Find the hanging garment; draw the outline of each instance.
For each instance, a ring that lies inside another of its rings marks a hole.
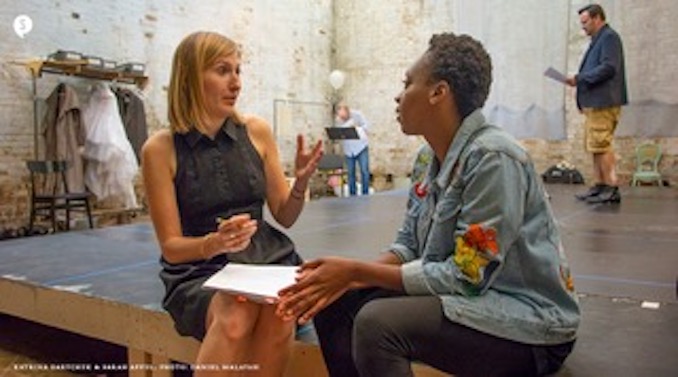
[[[121,118],[126,132],[127,137],[131,144],[138,162],[140,161],[140,154],[141,148],[148,137],[148,132],[147,127],[145,110],[143,101],[135,91],[125,88],[116,88],[114,91],[116,95]]]
[[[138,164],[133,149],[125,133],[115,96],[108,86],[104,84],[98,84],[93,88],[89,102],[83,112],[83,121],[86,131],[86,141],[83,155],[87,161],[85,172],[85,184],[100,200],[110,198],[120,199],[126,209],[137,207],[136,195],[134,189],[134,180],[138,170]]]
[[[70,192],[81,192],[85,190],[83,160],[80,151],[85,142],[85,131],[82,121],[80,105],[76,91],[71,87],[61,82],[46,100],[46,108],[42,125],[42,134],[44,138],[45,152],[44,159],[49,160],[65,160],[69,162],[69,168],[66,172],[66,181]]]

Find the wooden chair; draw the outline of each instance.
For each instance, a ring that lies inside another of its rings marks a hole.
[[[38,216],[44,216],[51,219],[52,228],[56,233],[57,229],[57,211],[65,211],[66,216],[65,229],[70,230],[71,211],[85,211],[90,228],[93,228],[92,214],[89,199],[91,195],[89,192],[70,192],[68,188],[66,177],[66,171],[69,167],[68,161],[27,161],[27,166],[30,172],[31,186],[31,205],[29,225],[29,231],[32,231],[35,221]]]

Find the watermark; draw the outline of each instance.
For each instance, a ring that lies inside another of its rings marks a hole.
[[[12,370],[25,372],[42,371],[62,371],[85,372],[105,372],[128,371],[146,371],[167,370],[172,371],[176,370],[205,371],[238,371],[243,372],[260,370],[259,364],[242,363],[224,364],[183,364],[179,363],[159,364],[148,364],[140,363],[136,364],[100,363],[17,363],[12,366]]]
[[[243,372],[248,371],[257,371],[260,369],[258,364],[249,364],[245,363],[241,364],[236,363],[232,364],[193,364],[190,366],[191,370],[212,371],[239,371]]]
[[[25,35],[26,35],[32,30],[33,26],[33,21],[29,16],[25,15],[18,15],[14,20],[13,24],[13,28],[15,32],[19,37],[23,39]]]

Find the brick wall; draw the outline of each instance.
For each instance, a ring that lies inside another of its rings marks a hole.
[[[166,93],[173,49],[186,34],[199,30],[219,31],[243,45],[243,91],[239,104],[241,112],[258,114],[273,123],[274,101],[278,99],[292,99],[300,101],[325,101],[329,85],[326,78],[330,68],[332,13],[331,0],[288,0],[283,2],[262,0],[202,0],[198,2],[183,0],[114,2],[99,0],[30,0],[0,7],[0,40],[4,41],[0,54],[0,168],[0,230],[25,225],[28,219],[27,192],[27,171],[23,162],[33,157],[33,95],[31,78],[26,69],[16,63],[42,58],[59,49],[76,51],[119,61],[145,62],[149,82],[144,91],[148,125],[152,132],[166,125]],[[93,81],[45,74],[37,83],[37,97],[45,99],[59,82],[66,82],[82,93],[81,101],[87,102],[87,90]],[[295,129],[286,133],[303,132],[322,136],[322,125],[329,121],[329,113],[308,108],[307,121],[291,123]],[[16,15],[29,15],[33,21],[33,30],[22,38],[15,35],[11,27]],[[287,165],[294,155],[294,141],[281,140],[281,154]]]
[[[33,112],[31,79],[26,69],[14,63],[44,57],[58,49],[73,50],[121,61],[138,61],[146,64],[149,84],[144,91],[148,123],[152,132],[166,125],[166,93],[172,51],[184,35],[196,30],[216,30],[242,43],[244,51],[243,81],[244,87],[239,106],[243,112],[257,114],[269,120],[276,131],[284,165],[290,167],[294,156],[294,133],[304,133],[312,139],[323,138],[322,128],[331,122],[327,104],[336,95],[344,97],[362,111],[372,124],[371,168],[379,183],[388,175],[396,178],[406,175],[411,167],[411,159],[423,140],[403,135],[395,119],[393,98],[401,90],[404,71],[423,51],[432,32],[454,29],[456,1],[358,0],[202,0],[198,2],[183,0],[119,2],[72,0],[28,0],[0,8],[0,24],[9,26],[18,14],[31,15],[34,29],[22,39],[13,34],[11,27],[0,28],[3,48],[0,52],[0,184],[0,229],[27,224],[27,173],[23,162],[33,156]],[[564,159],[576,165],[586,178],[590,178],[591,158],[582,148],[581,115],[576,111],[571,90],[566,96],[566,140],[549,142],[537,139],[521,140],[534,157],[538,171],[542,171]],[[678,13],[678,2],[669,1],[640,3],[624,0],[602,3],[614,14],[623,14],[629,6],[636,12]],[[673,185],[678,185],[678,138],[654,139],[663,146],[665,155],[660,168]],[[633,171],[633,149],[642,139],[627,137],[616,139],[620,178],[627,183]],[[58,82],[66,81],[85,93],[91,81],[46,75],[37,82],[38,98],[46,98]],[[568,70],[576,71],[585,40],[575,26],[569,39]],[[347,76],[346,85],[337,93],[333,92],[328,80],[329,71],[336,68],[344,70]],[[574,13],[584,0],[573,0],[569,2]],[[626,51],[630,59],[637,59],[641,51]],[[654,33],[646,27],[638,27],[633,32]],[[274,105],[293,104],[284,110]]]
[[[469,16],[460,13],[457,2],[416,1],[398,0],[394,1],[378,0],[367,2],[356,0],[335,0],[335,51],[334,66],[346,71],[346,84],[339,93],[354,106],[360,108],[373,125],[370,148],[371,168],[376,175],[389,174],[400,176],[406,174],[411,165],[411,159],[422,139],[403,136],[395,119],[393,98],[401,89],[404,72],[425,49],[432,33],[443,31],[455,31],[455,25],[460,21],[454,18]],[[613,26],[626,32],[629,38],[626,50],[627,74],[636,74],[638,64],[647,58],[643,55],[646,48],[640,48],[637,41],[648,39],[647,35],[662,35],[671,43],[678,41],[678,35],[669,36],[666,20],[670,23],[671,15],[678,15],[678,3],[668,1],[639,3],[630,0],[600,1],[608,12],[608,20]],[[534,158],[537,169],[541,172],[563,160],[573,163],[584,175],[588,183],[591,179],[592,157],[583,150],[582,117],[576,108],[573,89],[567,87],[565,99],[566,140],[550,141],[535,139],[520,140]],[[562,20],[551,20],[551,25],[562,25],[562,21],[570,24],[569,35],[564,35],[568,42],[567,53],[567,72],[576,72],[589,40],[580,29],[577,10],[589,2],[585,0],[570,0],[566,4],[570,14],[564,14]],[[647,139],[640,137],[621,137],[614,140],[618,161],[618,174],[623,185],[629,182],[635,166],[633,159],[635,146]],[[678,138],[652,138],[663,147],[664,155],[660,166],[662,172],[673,185],[678,185]],[[654,33],[645,25],[638,25],[636,17],[646,21],[643,15],[661,13],[661,20],[654,18],[662,29]],[[641,76],[629,76],[630,88],[639,90],[638,80],[647,80],[648,72],[643,72]],[[550,3],[532,1],[532,7],[550,7]],[[665,49],[666,54],[678,56],[675,49]],[[663,102],[676,104],[677,98],[670,98]],[[662,77],[671,76],[672,72],[662,71]],[[648,33],[643,39],[637,33]],[[534,85],[528,81],[524,85]]]

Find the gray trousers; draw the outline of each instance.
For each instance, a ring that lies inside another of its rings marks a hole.
[[[573,348],[574,342],[552,346],[534,346],[492,336],[450,321],[443,314],[440,300],[434,296],[407,296],[380,289],[350,291],[315,317],[314,322],[328,370],[331,377],[398,377],[413,376],[410,363],[414,361],[426,364],[459,377],[470,376],[543,376],[557,371]]]

